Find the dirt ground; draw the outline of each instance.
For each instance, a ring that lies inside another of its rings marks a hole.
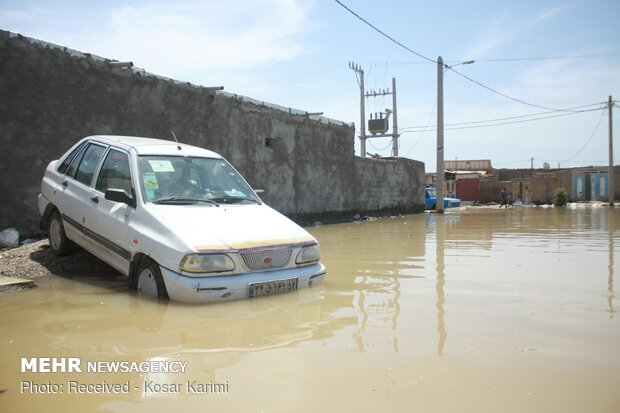
[[[91,254],[80,248],[76,247],[74,252],[66,256],[61,257],[55,256],[49,247],[47,238],[11,249],[0,250],[0,275],[32,279],[53,275],[69,277],[80,276],[120,276],[118,272]]]

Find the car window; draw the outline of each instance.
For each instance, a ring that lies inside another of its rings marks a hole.
[[[90,185],[96,168],[105,150],[105,147],[93,144],[90,144],[86,150],[80,162],[76,172],[75,179],[80,182],[86,185]]]
[[[143,195],[148,203],[164,199],[178,197],[199,200],[231,203],[236,202],[249,201],[253,203],[260,203],[260,199],[256,198],[252,190],[238,173],[225,161],[221,159],[193,157],[165,156],[139,156],[139,178]]]
[[[129,163],[129,158],[127,153],[112,149],[111,149],[105,159],[98,177],[95,189],[105,193],[106,189],[118,189],[125,190],[129,196],[132,194],[132,187]]]
[[[80,145],[69,154],[63,161],[59,166],[57,169],[60,173],[65,174],[71,164],[78,155],[84,148],[87,144],[87,142],[84,142]],[[72,171],[75,172],[75,166]]]

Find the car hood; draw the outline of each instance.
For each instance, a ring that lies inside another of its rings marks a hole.
[[[153,208],[153,213],[159,216],[169,229],[197,251],[237,250],[251,248],[259,248],[283,245],[316,242],[314,238],[305,230],[278,212],[265,205],[248,205],[222,206],[218,207],[198,204],[196,205],[158,205]]]

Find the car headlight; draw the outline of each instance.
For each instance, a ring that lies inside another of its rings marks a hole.
[[[306,246],[302,247],[297,256],[296,261],[297,264],[304,264],[309,263],[320,260],[320,249],[318,244],[313,244]]]
[[[180,263],[180,270],[191,273],[200,273],[223,272],[231,271],[235,269],[235,264],[229,256],[225,254],[187,254]]]

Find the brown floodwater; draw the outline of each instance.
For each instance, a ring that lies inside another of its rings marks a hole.
[[[422,214],[309,228],[319,240],[328,275],[324,284],[287,294],[211,305],[157,304],[129,293],[122,277],[43,278],[36,289],[0,295],[0,392],[0,412],[66,411],[71,412],[227,412],[336,412],[620,412],[620,321],[614,283],[619,245],[620,210],[601,207],[555,209],[523,208],[507,209],[471,208],[439,214]],[[38,357],[77,358],[82,371],[35,373],[22,368],[21,360]],[[129,371],[87,370],[96,361],[105,366],[124,361]],[[184,372],[159,372],[152,366],[184,364]]]

